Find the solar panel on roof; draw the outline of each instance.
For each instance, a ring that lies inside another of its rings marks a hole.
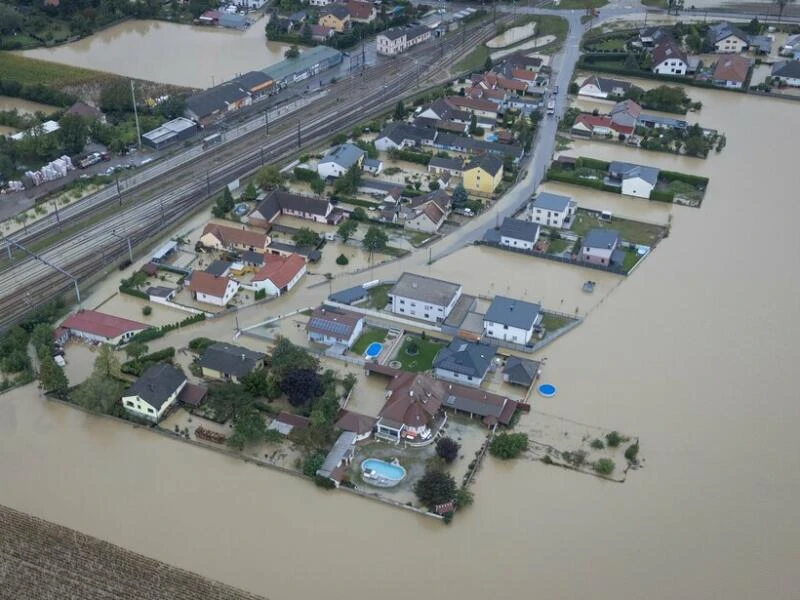
[[[351,327],[345,324],[325,319],[317,318],[313,318],[310,323],[311,327],[318,329],[337,335],[347,335],[350,331]]]

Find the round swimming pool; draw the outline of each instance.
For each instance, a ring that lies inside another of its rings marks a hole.
[[[367,348],[364,355],[367,358],[374,359],[379,355],[383,348],[383,344],[376,342],[372,342]]]
[[[539,394],[545,397],[553,397],[556,393],[556,387],[551,384],[541,384],[538,389]]]
[[[406,469],[396,462],[391,463],[377,459],[370,458],[365,460],[361,463],[362,479],[369,484],[381,487],[391,487],[397,485],[406,475]]]

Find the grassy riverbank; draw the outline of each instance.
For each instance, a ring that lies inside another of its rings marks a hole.
[[[58,88],[64,86],[79,85],[107,81],[117,77],[109,73],[65,65],[57,63],[30,58],[7,52],[0,52],[0,79],[8,79],[17,81],[24,84],[42,84]]]

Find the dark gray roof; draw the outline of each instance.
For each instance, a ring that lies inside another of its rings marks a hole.
[[[241,257],[243,262],[256,266],[263,265],[264,261],[264,255],[260,253],[248,250],[242,253]]]
[[[609,174],[620,174],[624,180],[635,177],[639,177],[654,186],[656,185],[660,171],[659,169],[652,167],[644,166],[618,161],[614,161],[609,164]]]
[[[365,158],[362,163],[365,168],[377,169],[383,163],[379,159]]]
[[[385,125],[377,138],[386,137],[396,144],[400,144],[405,140],[411,140],[418,144],[424,140],[433,140],[436,136],[436,129],[403,122],[393,122]]]
[[[490,228],[484,233],[483,240],[490,243],[499,243],[501,240],[501,235],[499,231],[493,228]]]
[[[494,177],[503,167],[503,162],[496,156],[489,154],[485,154],[475,158],[466,165],[464,169],[465,171],[473,168],[479,167],[484,171]]]
[[[712,24],[709,28],[706,35],[709,42],[713,44],[726,38],[731,35],[734,35],[747,43],[749,37],[740,29],[726,22],[721,23]]]
[[[509,155],[517,159],[523,157],[524,151],[522,147],[514,144],[505,144],[474,139],[459,135],[445,132],[439,132],[435,140],[434,145],[438,147],[457,149],[464,149],[469,152],[479,153],[480,152],[492,154],[496,156],[502,157]]]
[[[257,211],[266,219],[270,219],[283,210],[289,210],[302,212],[316,215],[324,217],[328,212],[329,206],[329,200],[301,195],[281,190],[272,190],[267,196],[258,206]]]
[[[620,242],[620,238],[619,234],[616,230],[608,229],[594,228],[587,232],[583,240],[582,245],[585,247],[605,249],[610,249]]]
[[[171,395],[175,393],[186,380],[185,375],[173,366],[165,363],[158,363],[151,366],[124,392],[122,396],[137,396],[158,411]]]
[[[456,158],[449,158],[433,157],[430,161],[428,166],[431,167],[445,169],[455,170],[459,170],[463,169],[463,163],[462,159]]]
[[[440,120],[452,120],[469,122],[471,117],[470,112],[459,109],[450,103],[445,98],[441,98],[426,106],[422,107],[420,114],[428,110],[433,110]]]
[[[593,76],[600,90],[606,93],[611,93],[616,88],[620,88],[624,90],[630,89],[632,84],[626,81],[596,76]]]
[[[347,18],[350,14],[346,6],[339,4],[332,4],[323,8],[320,13],[322,17],[327,14],[330,14],[336,17],[340,20]]]
[[[538,208],[558,212],[562,212],[567,209],[572,201],[571,197],[545,192],[541,192],[532,203],[533,208]]]
[[[773,67],[772,74],[774,76],[789,78],[800,78],[800,60],[791,60],[789,61],[784,61],[776,63]]]
[[[148,287],[145,293],[149,296],[153,296],[157,297],[166,298],[176,290],[167,287],[161,286]]]
[[[221,260],[213,260],[204,271],[215,276],[223,276],[227,272],[231,265],[229,262]]]
[[[311,262],[317,262],[322,256],[321,252],[313,248],[272,241],[269,247],[271,249],[287,252],[295,253],[305,257]]]
[[[503,220],[500,230],[500,235],[511,238],[533,242],[537,239],[539,228],[538,224],[508,217]]]
[[[242,87],[248,90],[271,81],[271,77],[260,71],[251,71],[239,76],[235,79]]]
[[[335,292],[328,296],[331,301],[350,305],[367,297],[367,290],[362,286],[356,286]]]
[[[485,320],[526,330],[528,330],[532,328],[541,310],[541,306],[537,304],[496,295],[485,315]]]
[[[408,298],[441,306],[447,306],[460,291],[462,285],[441,280],[405,272],[391,289],[389,295]]]
[[[507,376],[509,384],[510,383],[527,387],[533,383],[538,371],[539,363],[534,361],[525,360],[515,356],[510,356],[506,362],[502,373]]]
[[[387,38],[391,40],[396,40],[408,34],[405,27],[395,27],[393,28],[389,28],[378,34],[379,37],[382,36]]]
[[[495,349],[490,345],[467,341],[456,337],[448,346],[440,350],[433,361],[433,365],[436,369],[440,369],[472,377],[483,378],[487,371],[495,354]]]
[[[214,370],[224,374],[241,377],[252,371],[258,362],[264,359],[265,354],[253,351],[243,347],[226,343],[218,342],[208,347],[199,360],[200,366]]]
[[[328,162],[332,162],[346,169],[356,164],[359,159],[366,154],[364,150],[351,143],[344,143],[328,151],[320,161],[320,165]]]
[[[189,97],[186,101],[187,108],[199,118],[203,118],[214,113],[225,109],[228,103],[237,102],[249,95],[247,91],[243,89],[239,83],[235,81],[230,81],[220,85],[198,93]]]
[[[341,461],[354,453],[353,446],[357,437],[356,433],[348,431],[342,432],[325,459],[321,467],[317,470],[316,475],[323,477],[330,477]]]
[[[438,189],[429,192],[423,195],[411,199],[409,206],[412,208],[416,208],[425,204],[431,201],[435,202],[443,211],[446,211],[452,203],[452,196],[442,189]]]
[[[667,127],[675,129],[686,129],[688,126],[688,122],[684,120],[657,115],[645,114],[644,113],[639,116],[638,121],[640,124],[653,127],[657,126],[662,127]]]

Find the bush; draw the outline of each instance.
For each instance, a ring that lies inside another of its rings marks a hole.
[[[655,189],[651,191],[649,199],[655,201],[670,203],[674,202],[674,198],[675,196],[674,192],[669,191],[655,190]]]
[[[443,459],[447,464],[454,462],[458,455],[461,446],[456,441],[449,437],[444,437],[439,439],[436,445],[436,454]]]
[[[315,475],[314,480],[315,485],[321,488],[326,489],[332,489],[336,487],[336,483],[327,477]]]
[[[315,478],[317,470],[323,465],[325,459],[325,455],[321,453],[316,453],[309,456],[304,459],[302,469],[304,476]]]
[[[638,442],[633,444],[632,444],[626,449],[625,453],[625,457],[628,461],[633,462],[637,459],[639,448]]]
[[[606,446],[605,445],[603,441],[597,438],[591,442],[590,446],[595,449],[602,449]]]
[[[623,438],[620,435],[617,431],[613,431],[605,436],[608,447],[614,448],[618,447]]]
[[[256,290],[254,294],[254,299],[257,300],[265,299],[267,294],[266,289],[259,289],[261,290]]]
[[[191,340],[188,344],[188,348],[192,351],[198,353],[203,353],[207,348],[215,343],[215,341],[209,338],[203,337],[199,337]]]
[[[516,458],[528,449],[528,438],[527,434],[521,433],[506,433],[504,432],[494,437],[491,442],[489,448],[489,452],[496,457],[504,460]]]
[[[595,472],[599,474],[604,476],[608,476],[612,474],[615,468],[615,464],[612,460],[605,458],[599,460],[595,463],[594,468]]]
[[[454,478],[450,474],[437,470],[428,470],[417,482],[414,487],[414,491],[420,502],[431,510],[437,505],[446,503],[454,499],[456,494],[457,487]]]
[[[169,362],[175,355],[175,351],[174,347],[169,347],[126,362],[120,366],[120,372],[137,376],[139,376],[152,365],[161,362]]]
[[[336,259],[336,264],[341,266],[345,266],[349,263],[349,259],[343,254],[340,254]]]
[[[148,316],[151,315],[152,311],[152,310],[151,306],[147,305],[145,305],[142,309],[142,313],[144,316]]]

